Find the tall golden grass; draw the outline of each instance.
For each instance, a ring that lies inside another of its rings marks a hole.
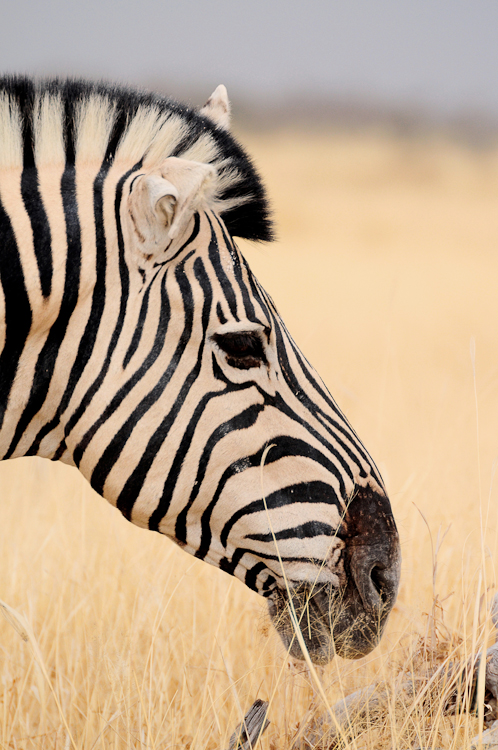
[[[359,687],[379,681],[390,691],[385,712],[358,728],[349,742],[356,748],[421,747],[468,748],[483,716],[444,717],[441,696],[395,705],[396,679],[422,677],[445,659],[464,660],[483,646],[489,632],[486,606],[497,587],[498,492],[493,482],[498,454],[498,150],[475,150],[441,139],[398,140],[375,134],[358,136],[281,133],[243,137],[265,177],[277,220],[279,242],[268,248],[241,245],[255,273],[273,297],[297,342],[318,370],[379,465],[387,483],[402,542],[403,566],[400,594],[381,646],[360,662],[335,661],[317,671],[320,689],[306,667],[289,661],[265,614],[265,602],[237,581],[184,554],[164,538],[131,526],[91,490],[75,470],[37,459],[19,459],[0,466],[0,612],[0,748],[152,748],[221,749],[255,698],[270,700],[270,726],[260,743],[265,750],[291,748],[294,741],[321,746],[315,729],[328,704]]]

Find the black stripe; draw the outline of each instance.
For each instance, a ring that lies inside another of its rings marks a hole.
[[[112,163],[114,159],[115,153],[121,139],[130,120],[134,115],[137,107],[133,108],[131,112],[127,112],[124,108],[117,107],[117,114],[109,140],[104,158],[104,163]]]
[[[122,366],[123,370],[127,367],[132,357],[137,350],[143,334],[144,326],[147,316],[150,293],[159,271],[156,272],[147,286],[143,295],[137,323],[133,333],[132,339],[124,357]],[[161,289],[161,297],[162,297],[164,289],[164,277]]]
[[[231,257],[233,261],[234,274],[240,289],[246,315],[250,321],[264,325],[257,317],[252,300],[243,277],[242,268],[240,259],[241,255],[230,236],[227,232],[224,224],[218,216],[214,214],[224,238]]]
[[[66,236],[67,250],[64,288],[60,311],[55,325],[62,337],[67,327],[63,325],[64,321],[68,322],[78,302],[81,267],[81,230],[76,200],[76,174],[74,165],[67,163],[61,179],[61,193],[66,229]],[[37,455],[42,439],[58,425],[61,414],[67,406],[75,384],[71,373],[70,377],[61,400],[54,416],[38,433],[35,439],[25,455]]]
[[[266,569],[265,563],[259,562],[251,568],[247,570],[244,581],[245,583],[251,590],[258,591],[257,583],[257,579],[258,575]]]
[[[126,369],[132,357],[136,352],[142,337],[144,326],[147,316],[150,293],[152,287],[150,283],[144,292],[140,309],[139,315],[136,326],[133,333],[132,339],[123,359],[122,368]]]
[[[271,543],[274,539],[278,540],[293,539],[307,539],[319,536],[325,536],[329,537],[334,535],[336,531],[333,527],[328,524],[316,521],[310,521],[295,527],[287,528],[273,533],[259,534],[258,533],[245,535],[245,538],[266,543]]]
[[[35,87],[33,82],[25,79],[18,92],[18,99],[21,115],[23,146],[23,170],[21,176],[21,196],[32,227],[34,250],[38,268],[41,289],[43,297],[47,298],[50,294],[52,281],[52,254],[50,229],[40,193],[37,170],[35,164],[33,122]]]
[[[207,214],[205,215],[211,230],[211,237],[208,250],[211,264],[215,272],[231,313],[235,320],[238,321],[236,297],[234,291],[221,262],[219,246],[212,222]]]
[[[227,322],[227,320],[223,312],[220,302],[217,302],[216,310],[219,322],[223,324]]]
[[[310,564],[320,568],[324,564],[322,559],[306,557],[280,556],[268,553],[258,552],[248,548],[237,548],[234,553],[231,559],[223,558],[220,562],[220,568],[231,575],[234,575],[236,569],[245,554],[255,557],[256,556],[265,560],[272,560],[284,563],[293,563],[293,562]]]
[[[31,327],[32,319],[32,312],[26,288],[15,235],[8,215],[0,201],[0,280],[3,290],[5,302],[5,342],[0,357],[0,429],[2,426],[9,396],[17,370],[19,360]]]
[[[26,211],[29,217],[33,233],[34,250],[37,263],[42,294],[44,298],[48,297],[51,291],[53,266],[50,228],[40,193],[37,168],[35,163],[33,122],[35,87],[32,81],[25,80],[24,84],[18,92],[22,121],[23,151],[23,169],[21,177],[21,194]]]
[[[67,90],[63,94],[62,98],[64,109],[64,122],[65,148],[66,169],[70,168],[75,166],[75,123],[74,100],[67,96]]]
[[[48,298],[51,292],[52,284],[53,265],[50,227],[41,196],[39,187],[38,172],[35,167],[28,167],[23,170],[21,178],[21,193],[24,205],[30,221],[33,233],[34,250],[37,263],[42,294],[44,298]]]
[[[270,597],[277,583],[273,575],[268,575],[268,577],[263,585],[262,596],[266,597]]]

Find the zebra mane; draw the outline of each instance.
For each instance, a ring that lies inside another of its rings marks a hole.
[[[273,236],[269,207],[262,182],[247,154],[230,134],[194,109],[166,97],[113,85],[68,79],[37,80],[26,77],[8,77],[0,78],[0,168],[42,168],[61,164],[78,166],[88,162],[121,163],[129,167],[139,164],[146,169],[157,167],[166,157],[174,156],[213,165],[216,170],[214,189],[209,206],[221,215],[232,235],[253,240],[270,241]]]

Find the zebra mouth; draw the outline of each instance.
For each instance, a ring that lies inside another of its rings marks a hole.
[[[292,587],[289,591],[278,588],[274,590],[268,601],[270,616],[277,631],[290,655],[297,659],[304,659],[302,644],[306,648],[312,661],[318,664],[328,663],[336,654],[346,659],[358,659],[368,654],[378,645],[397,595],[400,565],[399,544],[396,537],[391,543],[388,557],[389,565],[379,562],[384,557],[378,547],[387,550],[384,545],[365,546],[359,545],[350,547],[347,551],[347,584],[339,589],[328,583],[313,588],[307,583]]]
[[[378,643],[382,634],[388,612],[378,617],[373,617],[364,611],[360,612],[345,603],[344,596],[326,586],[311,594],[308,587],[301,586],[291,591],[291,605],[287,593],[277,589],[269,602],[269,612],[274,625],[290,655],[297,659],[305,659],[302,648],[303,643],[313,662],[319,664],[326,664],[337,654],[343,658],[356,659],[368,654]],[[296,622],[298,623],[301,639],[297,632]]]

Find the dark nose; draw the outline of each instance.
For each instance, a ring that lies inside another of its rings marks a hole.
[[[400,564],[400,551],[398,534],[388,499],[385,494],[376,491],[369,487],[356,489],[348,505],[344,521],[344,536],[346,543],[346,564],[350,571],[365,610],[372,613],[384,610],[390,611],[395,601],[399,584]]]

